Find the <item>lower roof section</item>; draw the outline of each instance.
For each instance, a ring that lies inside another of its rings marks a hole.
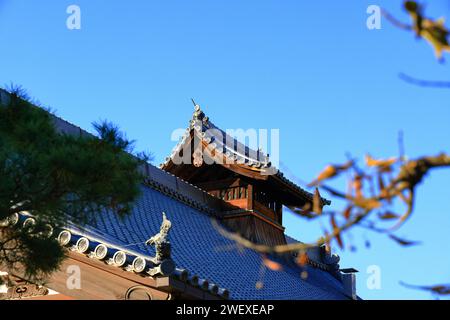
[[[162,212],[166,212],[167,218],[173,223],[169,236],[172,248],[172,257],[178,267],[186,269],[230,291],[230,299],[348,299],[344,292],[342,283],[326,271],[311,267],[307,268],[308,278],[302,279],[300,275],[302,270],[296,265],[285,260],[277,260],[282,266],[282,270],[274,271],[266,268],[261,254],[252,250],[238,247],[235,242],[221,235],[212,222],[213,218],[209,215],[159,191],[143,185],[141,196],[136,202],[131,214],[122,219],[113,213],[107,212],[98,215],[95,222],[83,228],[83,233],[102,241],[131,251],[144,256],[151,256],[155,253],[153,247],[146,246],[144,242],[159,231],[162,219]]]

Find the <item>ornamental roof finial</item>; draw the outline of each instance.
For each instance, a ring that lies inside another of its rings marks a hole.
[[[195,107],[195,110],[193,116],[193,120],[203,120],[205,118],[205,114],[204,113],[201,109],[199,105],[195,102],[193,98],[191,98],[191,100],[193,103]]]

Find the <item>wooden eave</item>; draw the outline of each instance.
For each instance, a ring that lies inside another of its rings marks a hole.
[[[125,299],[126,292],[131,288],[139,286],[151,294],[154,300],[187,299],[220,300],[224,298],[217,296],[193,286],[186,282],[181,281],[172,277],[161,277],[153,278],[146,276],[142,276],[105,263],[99,260],[90,258],[85,255],[70,250],[59,271],[53,273],[46,282],[46,287],[53,290],[66,297],[83,300],[91,300],[104,299],[108,300]],[[79,266],[81,274],[81,289],[71,289],[67,287],[67,282],[70,275],[67,271],[70,266]],[[27,280],[25,274],[19,271],[11,274],[22,279]],[[52,296],[44,296],[40,299],[52,299]]]

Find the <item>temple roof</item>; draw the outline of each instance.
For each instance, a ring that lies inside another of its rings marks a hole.
[[[205,147],[203,151],[210,155],[221,163],[229,169],[234,170],[240,174],[258,180],[265,180],[275,187],[289,193],[301,201],[308,202],[312,202],[314,195],[301,187],[289,179],[277,168],[272,163],[268,154],[260,150],[254,150],[240,142],[237,138],[231,136],[226,132],[215,125],[205,114],[197,104],[194,113],[184,134],[169,156],[160,164],[160,168],[166,171],[173,173],[179,162],[177,158],[181,158],[182,151],[186,149],[186,145],[190,144],[193,139],[193,135],[201,141]],[[331,201],[321,197],[321,205],[330,205]]]

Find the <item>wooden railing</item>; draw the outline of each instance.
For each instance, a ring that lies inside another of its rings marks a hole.
[[[210,194],[225,201],[231,205],[235,207],[244,209],[253,210],[262,214],[275,221],[280,222],[277,216],[276,210],[277,206],[275,201],[264,202],[265,198],[258,194],[259,197],[255,197],[251,194],[253,189],[251,185],[247,186],[239,186],[216,190],[209,191]],[[273,208],[269,207],[273,205]]]
[[[209,191],[210,194],[221,199],[225,201],[229,201],[241,199],[247,199],[248,197],[248,189],[245,187],[234,187],[232,188],[223,189],[217,190]]]

